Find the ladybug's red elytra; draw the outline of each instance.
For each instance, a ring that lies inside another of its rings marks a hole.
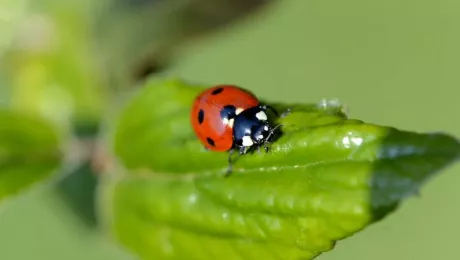
[[[266,153],[268,150],[268,144],[275,131],[280,125],[274,127],[269,123],[266,112],[267,109],[271,109],[276,115],[278,113],[272,108],[265,105],[261,105],[257,97],[250,92],[235,85],[218,85],[207,89],[200,93],[195,99],[191,112],[191,122],[194,130],[198,138],[206,149],[219,152],[230,151],[229,156],[227,173],[231,173],[231,155],[235,149],[239,150],[239,154],[245,154],[251,147],[264,145]]]

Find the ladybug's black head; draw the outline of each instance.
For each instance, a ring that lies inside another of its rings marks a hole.
[[[251,130],[251,138],[255,145],[256,144],[261,144],[265,142],[270,135],[271,129],[272,127],[266,122],[262,121],[257,125],[253,126]]]

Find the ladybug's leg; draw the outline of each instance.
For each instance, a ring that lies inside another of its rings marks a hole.
[[[228,162],[228,166],[225,177],[229,176],[231,174],[232,170],[233,161],[231,159],[232,156],[235,151],[235,148],[231,148],[233,149],[229,150]],[[246,147],[240,147],[238,156],[242,155],[246,153]]]
[[[268,143],[265,143],[264,148],[264,149],[267,154],[269,150]]]
[[[228,163],[227,171],[226,172],[225,177],[229,176],[231,174],[232,170],[232,162],[231,157],[234,152],[234,149],[230,149],[232,150],[229,150]]]
[[[259,154],[261,151],[262,146],[263,146],[266,153],[268,150],[268,146],[267,148],[268,143],[268,142],[263,144],[257,145],[257,150]]]

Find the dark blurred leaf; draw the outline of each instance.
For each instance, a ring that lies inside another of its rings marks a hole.
[[[58,139],[52,126],[41,120],[36,118],[32,118],[22,114],[18,114],[7,111],[0,110],[0,200],[16,195],[30,187],[34,184],[49,179],[55,173],[59,165],[61,157],[60,149]]]
[[[100,202],[102,216],[110,232],[127,247],[145,259],[310,259],[333,248],[336,241],[349,236],[380,219],[394,210],[402,199],[415,193],[425,181],[458,158],[460,151],[460,143],[449,135],[409,132],[347,119],[341,106],[331,102],[324,105],[303,105],[275,104],[279,111],[289,106],[294,111],[288,116],[277,120],[284,125],[283,134],[271,147],[271,151],[244,155],[236,162],[233,173],[225,179],[227,153],[206,152],[194,135],[189,122],[189,113],[194,97],[201,90],[200,86],[191,86],[179,81],[169,81],[149,84],[132,99],[121,114],[114,138],[115,155],[127,168],[107,177]]]
[[[178,47],[182,47],[191,40],[207,35],[234,23],[265,8],[269,4],[276,0],[205,0],[192,1],[176,0],[104,0],[95,14],[94,31],[95,46],[105,68],[111,87],[123,87],[130,86],[138,80],[147,76],[150,68],[154,67],[156,71],[160,71],[169,65]]]
[[[97,136],[99,132],[99,128],[91,125],[85,125],[81,124],[76,128],[74,133],[78,140],[72,147],[86,157],[82,160],[81,160],[78,166],[70,168],[65,177],[58,182],[56,186],[56,191],[60,197],[66,204],[80,219],[86,228],[93,228],[97,227],[97,219],[95,213],[95,207],[96,191],[98,183],[98,174],[100,173],[95,165],[97,146]]]
[[[85,163],[70,173],[57,184],[56,189],[61,198],[65,201],[67,206],[82,220],[82,222],[86,227],[93,228],[97,226],[97,221],[94,209],[95,209],[95,193],[97,185],[97,175],[92,170],[89,163]]]

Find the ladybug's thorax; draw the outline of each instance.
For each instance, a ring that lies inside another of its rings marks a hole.
[[[233,133],[235,145],[241,147],[252,147],[250,146],[261,144],[267,141],[267,139],[270,135],[272,128],[267,120],[267,116],[264,109],[260,106],[256,106],[245,110],[241,112],[236,115],[233,121]]]

